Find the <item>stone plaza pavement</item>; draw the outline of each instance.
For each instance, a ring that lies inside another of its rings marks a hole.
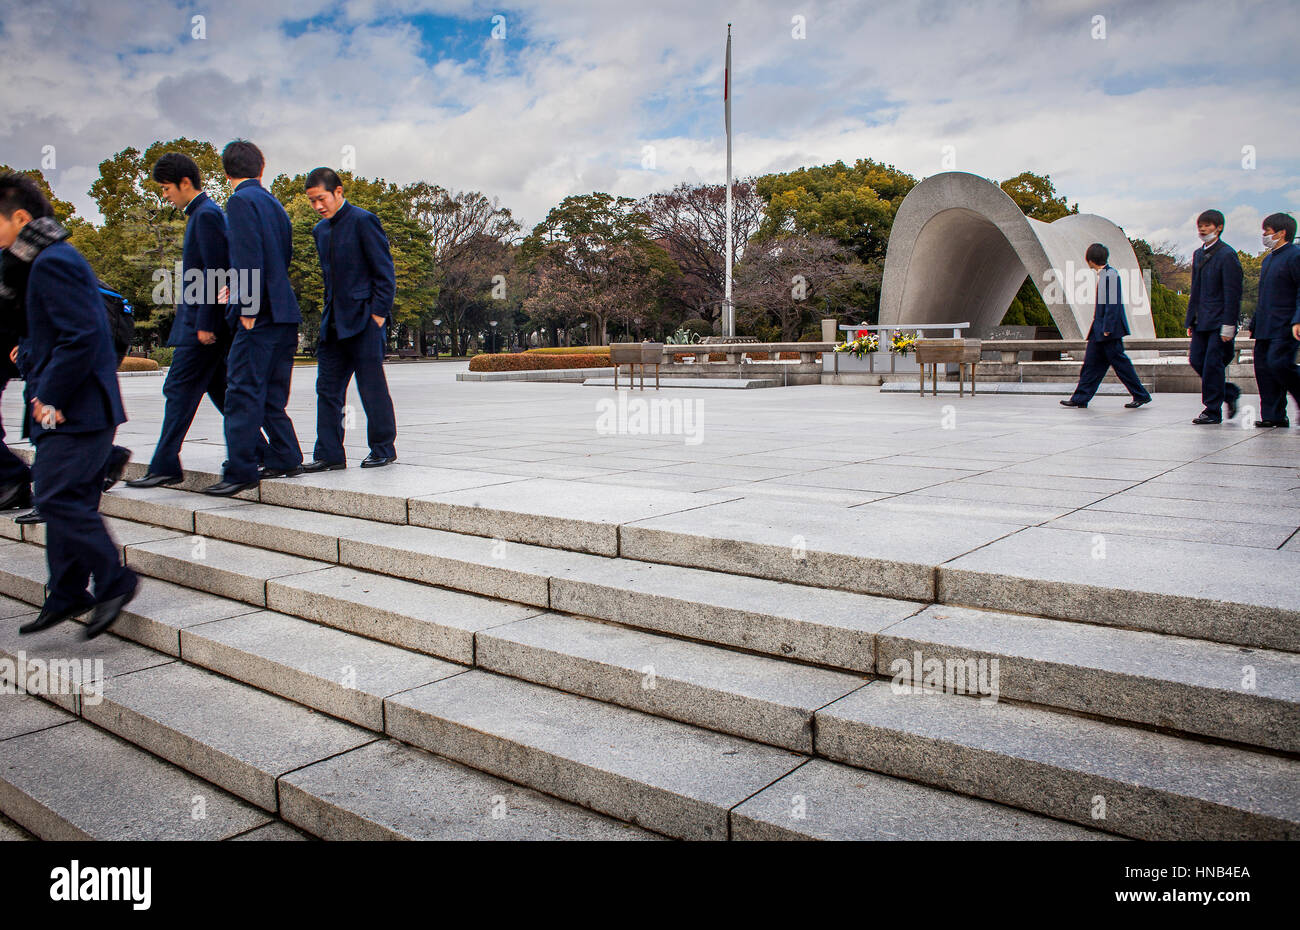
[[[451,362],[388,365],[399,420],[398,465],[264,482],[235,501],[198,495],[225,457],[219,418],[205,401],[183,453],[188,478],[180,489],[112,490],[100,506],[142,590],[107,636],[85,644],[73,623],[19,637],[45,594],[44,530],[0,514],[0,661],[48,670],[66,658],[104,660],[98,690],[51,670],[45,697],[0,692],[0,838],[289,838],[1076,839],[1300,839],[1300,431],[1254,430],[1250,396],[1235,424],[1193,427],[1197,397],[1165,394],[1136,412],[1111,395],[1083,411],[1060,408],[1055,396],[926,397],[847,386],[618,392],[574,383],[458,383]],[[117,434],[142,474],[161,418],[161,376],[121,379],[131,421]],[[297,368],[290,412],[309,458],[315,429],[314,368]],[[360,408],[347,445],[353,466],[366,452]],[[4,397],[5,423],[16,422],[18,391]],[[207,818],[191,817],[192,797],[207,798]]]

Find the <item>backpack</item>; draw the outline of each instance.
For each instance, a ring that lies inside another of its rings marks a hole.
[[[135,323],[133,309],[128,300],[122,295],[108,288],[101,282],[97,282],[100,293],[104,301],[110,334],[120,365],[129,350],[132,343]]]

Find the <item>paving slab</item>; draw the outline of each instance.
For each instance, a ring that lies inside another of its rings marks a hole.
[[[939,567],[939,598],[941,602],[1126,627],[1247,646],[1300,652],[1300,598],[1293,581],[1299,562],[1293,553],[1251,549],[1244,558],[1242,547],[1037,527],[1031,527]]]
[[[1300,839],[1300,761],[1214,745],[1039,709],[945,694],[895,693],[889,682],[877,682],[856,691],[817,714],[817,750],[826,758],[1141,839],[1180,840]]]
[[[83,707],[83,716],[89,721],[271,812],[277,809],[276,778],[288,772],[371,741],[375,734],[276,696],[183,663],[172,664],[110,679],[106,684],[104,700],[99,705]]]
[[[0,807],[19,824],[44,840],[217,840],[231,837],[270,822],[264,812],[199,778],[83,721],[65,724],[6,741],[0,757]]]
[[[750,501],[736,501],[627,524],[620,528],[621,553],[629,558],[694,567],[890,597],[928,600],[934,597],[934,566],[1023,528],[1017,524],[875,510],[871,504],[847,510],[771,501],[758,508]]]
[[[812,712],[865,683],[862,677],[660,636],[619,626],[556,614],[546,614],[477,634],[478,666],[487,670],[796,751],[812,752]]]
[[[1086,510],[1185,518],[1205,522],[1209,514],[1213,513],[1213,524],[1216,529],[1222,520],[1234,524],[1280,526],[1293,530],[1300,526],[1300,506],[1287,506],[1279,500],[1253,492],[1253,500],[1223,501],[1184,499],[1164,495],[1150,485],[1143,485],[1135,489],[1111,496],[1090,506]],[[1201,537],[1213,536],[1212,532]]]
[[[0,813],[0,842],[15,841],[30,841],[36,838],[17,824]]]
[[[115,543],[120,557],[124,552],[126,546],[140,543],[177,538],[184,538],[184,534],[168,529],[114,517],[104,517],[103,521],[110,536]],[[46,524],[42,523],[24,526],[24,541],[44,548],[46,541]]]
[[[532,791],[393,740],[381,740],[287,774],[280,782],[283,817],[326,840],[652,840],[655,835],[577,806]]]
[[[1017,809],[819,759],[813,759],[732,810],[732,839],[774,841],[805,840],[864,841],[924,840],[933,841],[1080,840],[1108,840],[1112,836]]]
[[[522,606],[345,567],[334,568],[276,579],[267,582],[267,606],[272,609],[417,652],[468,665],[475,663],[474,633],[538,614],[538,608]]]
[[[718,494],[601,486],[548,479],[532,479],[409,500],[409,522],[413,525],[609,556],[617,556],[619,524],[691,509],[736,498]]]
[[[0,596],[0,619],[5,619],[23,614],[28,614],[32,613],[34,605],[7,597]]]
[[[464,667],[300,619],[266,610],[181,630],[182,655],[186,661],[377,732],[383,732],[383,697],[466,671]]]
[[[389,699],[387,719],[390,735],[531,788],[679,839],[728,839],[728,810],[801,764],[803,756],[509,678],[471,671]]]
[[[836,466],[770,480],[777,484],[898,493],[917,490],[976,474],[974,469],[940,468],[926,468],[911,466],[889,466],[870,463],[858,463]]]
[[[935,605],[881,632],[877,639],[877,673],[903,681],[922,683],[926,662],[937,660],[935,668],[963,670],[970,688],[981,665],[993,671],[999,699],[1025,701],[1288,752],[1300,752],[1300,655],[1085,624]],[[937,671],[928,683],[962,691],[961,678],[948,682]]]
[[[173,539],[127,547],[127,564],[140,573],[221,596],[265,607],[265,588],[268,580],[327,568],[327,563],[260,549],[226,541],[201,537],[181,537]]]
[[[404,465],[400,462],[377,469],[354,468],[261,483],[260,500],[265,503],[399,524],[407,522],[406,498],[518,480],[516,476],[466,470],[438,469]]]
[[[233,841],[267,841],[271,842],[300,841],[310,841],[312,837],[295,828],[290,826],[282,821],[272,821],[266,825],[230,838]]]
[[[124,609],[110,630],[116,635],[172,656],[180,655],[180,631],[186,628],[251,612],[258,608],[252,605],[152,578],[141,576],[140,585],[134,598]]]
[[[1078,510],[1054,520],[1051,527],[1097,533],[1205,542],[1218,545],[1268,549],[1280,548],[1300,524],[1289,526],[1273,524],[1235,522],[1223,519],[1206,520],[1206,516],[1190,517],[1096,510]]]

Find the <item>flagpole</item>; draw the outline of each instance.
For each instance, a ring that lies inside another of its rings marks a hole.
[[[727,337],[735,337],[735,325],[734,308],[732,302],[732,272],[733,252],[732,151],[730,76],[731,64],[731,24],[728,23],[724,80],[724,96],[726,135],[726,172],[725,229],[726,249],[725,260],[724,330],[723,335]]]

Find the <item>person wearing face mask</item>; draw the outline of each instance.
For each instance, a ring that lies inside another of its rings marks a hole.
[[[1263,220],[1262,244],[1268,251],[1261,265],[1257,308],[1249,326],[1254,342],[1254,367],[1260,395],[1261,417],[1256,423],[1257,427],[1288,427],[1287,393],[1300,405],[1300,366],[1295,363],[1300,344],[1300,249],[1294,244],[1297,228],[1297,221],[1288,214],[1274,213]]]
[[[1192,422],[1198,425],[1222,423],[1225,402],[1229,419],[1235,418],[1240,389],[1226,379],[1226,367],[1235,355],[1235,342],[1243,285],[1243,272],[1235,250],[1220,239],[1226,222],[1224,216],[1219,210],[1206,210],[1197,219],[1198,236],[1204,245],[1193,253],[1192,283],[1185,324],[1190,339],[1189,362],[1202,380],[1202,398],[1204,409]]]
[[[1098,276],[1094,320],[1088,334],[1087,346],[1079,381],[1071,398],[1059,402],[1064,407],[1086,408],[1107,372],[1111,368],[1133,397],[1125,407],[1135,409],[1151,402],[1152,397],[1142,384],[1131,361],[1125,353],[1122,340],[1129,332],[1122,297],[1121,281],[1118,272],[1108,264],[1109,251],[1102,243],[1094,243],[1086,249],[1085,260]]]

